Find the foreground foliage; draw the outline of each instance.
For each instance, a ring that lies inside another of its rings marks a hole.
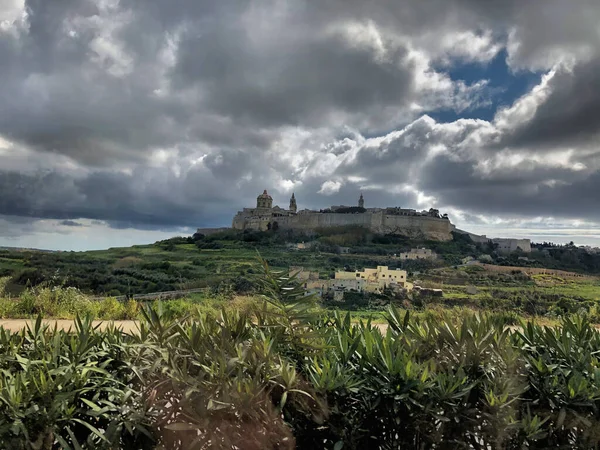
[[[600,362],[600,335],[584,317],[566,318],[559,327],[545,328],[527,322],[511,332],[498,317],[470,315],[454,321],[430,317],[416,318],[392,308],[387,313],[388,328],[384,331],[368,322],[353,325],[349,315],[316,313],[294,279],[265,270],[260,287],[265,303],[251,314],[233,311],[180,320],[163,310],[162,305],[144,310],[139,332],[131,336],[114,329],[99,332],[87,321],[78,319],[76,332],[71,334],[42,327],[39,320],[32,329],[15,334],[0,330],[0,448],[21,449],[84,448],[168,449],[215,448],[268,449],[315,448],[448,449],[595,448],[600,440]]]

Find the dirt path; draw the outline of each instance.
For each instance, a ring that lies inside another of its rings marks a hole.
[[[123,331],[129,333],[137,332],[137,325],[138,321],[132,320],[104,321],[97,320],[92,322],[94,326],[98,325],[100,330],[103,330],[112,323]],[[35,323],[35,319],[0,319],[0,326],[8,330],[15,332],[22,330],[28,325],[33,326]],[[44,319],[43,323],[49,325],[52,329],[56,325],[58,329],[64,330],[75,329],[75,324],[73,320],[55,319]],[[383,334],[387,331],[388,325],[384,323],[376,323],[372,326],[379,328]],[[508,326],[513,332],[521,327],[515,326]],[[600,325],[596,325],[596,328],[600,329]]]
[[[137,332],[137,325],[138,321],[132,320],[104,321],[100,320],[96,320],[92,322],[94,326],[98,325],[100,330],[104,330],[112,323],[117,327],[128,333]],[[35,323],[35,319],[0,319],[0,327],[13,332],[17,332],[27,327],[28,324],[31,328]],[[52,328],[56,325],[59,330],[75,330],[75,323],[73,320],[63,319],[43,319],[42,322],[48,325]],[[388,325],[383,323],[372,324],[379,328],[383,334],[386,332]]]
[[[98,325],[101,330],[105,329],[112,322],[116,327],[120,328],[125,332],[131,333],[137,331],[136,325],[138,321],[131,320],[109,321],[102,321],[98,320],[92,322],[94,326]],[[32,327],[35,323],[35,319],[2,319],[0,322],[0,326],[8,330],[15,332],[22,330],[28,325]],[[56,325],[58,329],[63,330],[75,329],[75,322],[72,320],[50,319],[45,319],[41,321],[52,328]]]

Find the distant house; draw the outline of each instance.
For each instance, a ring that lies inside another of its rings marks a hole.
[[[390,269],[386,266],[378,266],[374,269],[367,268],[362,271],[337,271],[334,276],[334,279],[320,279],[317,271],[309,271],[300,266],[290,266],[288,275],[296,277],[308,294],[317,294],[322,295],[326,292],[333,292],[334,299],[343,299],[343,293],[348,291],[369,292],[380,292],[387,287],[395,291],[408,290],[412,289],[412,284],[407,282],[407,272],[399,269]]]
[[[386,266],[378,266],[374,269],[367,268],[362,271],[346,272],[348,271],[336,271],[334,280],[332,280],[332,287],[338,289],[376,292],[386,287],[394,289],[401,289],[410,288],[410,283],[407,283],[407,272],[399,269],[390,269]]]
[[[401,260],[432,260],[437,258],[437,254],[430,249],[424,248],[413,248],[408,252],[400,253],[397,257]]]

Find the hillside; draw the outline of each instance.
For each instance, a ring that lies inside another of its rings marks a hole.
[[[377,235],[358,227],[341,227],[319,230],[311,235],[282,232],[240,232],[226,231],[205,236],[179,237],[146,245],[87,252],[43,252],[32,250],[0,249],[0,277],[11,277],[8,287],[9,292],[18,293],[26,287],[47,283],[77,287],[87,293],[98,295],[123,295],[196,288],[225,286],[242,294],[250,288],[258,253],[275,268],[287,270],[291,266],[303,266],[317,271],[326,279],[336,270],[346,267],[352,270],[379,265],[403,268],[410,272],[460,265],[464,258],[479,258],[491,263],[510,266],[546,267],[595,274],[600,273],[600,255],[590,254],[573,246],[554,247],[540,245],[526,256],[519,254],[501,255],[492,246],[472,242],[468,236],[454,234],[454,240],[446,242],[421,240],[391,235]],[[417,247],[425,247],[434,250],[440,257],[435,261],[401,261],[393,255]],[[294,248],[300,241],[309,243],[308,248],[300,250]]]

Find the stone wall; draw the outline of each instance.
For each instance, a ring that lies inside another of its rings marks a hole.
[[[498,250],[502,252],[512,252],[516,251],[520,249],[524,252],[529,253],[531,252],[531,244],[529,239],[519,239],[499,238],[495,238],[491,240],[493,243],[498,245]]]
[[[443,241],[452,239],[451,232],[453,228],[449,220],[426,216],[407,216],[385,215],[381,212],[381,224],[378,229],[373,229],[375,232],[384,233],[405,234],[411,236],[421,233],[429,238]]]
[[[286,217],[280,217],[276,219],[280,228],[288,228],[302,230],[314,230],[320,228],[342,226],[362,226],[368,228],[373,232],[385,234],[385,233],[404,234],[410,236],[423,236],[438,240],[452,240],[451,232],[453,227],[449,220],[426,216],[409,216],[387,215],[382,212],[372,212],[352,214],[320,213],[309,213]]]
[[[483,267],[486,271],[498,273],[509,273],[515,271],[519,271],[527,274],[528,275],[551,275],[563,278],[575,278],[598,279],[595,276],[578,273],[559,270],[555,269],[509,266],[492,265],[483,263],[477,263],[476,265]]]

